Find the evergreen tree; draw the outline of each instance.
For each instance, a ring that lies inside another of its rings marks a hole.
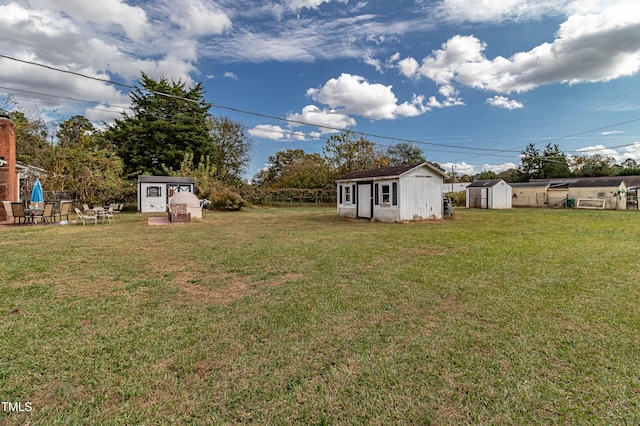
[[[182,81],[170,82],[163,78],[157,81],[143,73],[139,84],[131,94],[133,115],[125,115],[106,131],[105,136],[114,146],[118,155],[124,161],[124,171],[127,176],[143,174],[162,175],[165,169],[179,170],[186,152],[191,152],[196,159],[204,158],[213,155],[213,146],[207,119],[210,105],[204,101],[204,92],[200,83],[188,89]]]
[[[542,154],[542,166],[540,172],[540,178],[559,178],[570,177],[571,173],[568,162],[564,153],[561,152],[557,144],[547,144]]]

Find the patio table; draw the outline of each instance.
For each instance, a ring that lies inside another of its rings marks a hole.
[[[40,220],[40,223],[44,223],[44,210],[42,209],[27,209],[26,212],[28,216],[28,222],[29,220],[32,224],[36,224],[36,220]]]

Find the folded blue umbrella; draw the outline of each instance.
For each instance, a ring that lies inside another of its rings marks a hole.
[[[33,186],[30,201],[33,203],[44,203],[42,186],[38,178],[36,180]]]

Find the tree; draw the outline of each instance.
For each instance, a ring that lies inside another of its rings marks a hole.
[[[314,153],[309,154],[301,149],[288,149],[290,150],[278,151],[276,154],[269,157],[268,167],[258,172],[252,180],[254,185],[277,188],[320,189],[328,188],[333,186],[332,173],[325,160],[320,154]]]
[[[571,176],[569,165],[565,154],[560,151],[558,145],[547,144],[544,151],[540,152],[534,144],[530,144],[522,151],[521,164],[518,170],[518,175],[515,179],[519,181],[524,182],[534,179],[556,178],[567,177]]]
[[[517,169],[513,168],[505,170],[499,173],[498,172],[497,178],[509,183],[514,182],[516,182],[518,177]]]
[[[50,129],[42,118],[29,119],[23,112],[15,110],[8,114],[10,118],[16,125],[16,157],[17,161],[33,166],[44,168],[46,164],[46,159],[50,154],[52,146],[48,141],[50,133]]]
[[[56,134],[57,138],[57,145],[61,147],[68,147],[84,143],[86,144],[86,140],[85,136],[88,134],[94,135],[96,129],[90,121],[86,117],[82,116],[76,115],[61,123]]]
[[[359,170],[381,166],[385,166],[389,164],[389,159],[381,153],[377,151],[374,144],[366,139],[349,130],[346,130],[339,134],[330,136],[323,150],[325,159],[334,172],[338,175],[342,175],[355,170]]]
[[[484,170],[484,171],[478,174],[477,177],[478,180],[489,180],[496,179],[498,175],[495,172],[491,171]]]
[[[634,159],[628,158],[620,164],[620,168],[618,171],[618,175],[625,176],[633,176],[640,175],[640,166]]]
[[[540,172],[540,178],[562,178],[571,176],[571,173],[567,159],[565,154],[560,151],[558,145],[549,143],[546,146],[542,154],[542,166]]]
[[[529,144],[521,153],[521,165],[518,167],[519,181],[525,182],[539,177],[542,164],[541,156],[539,151],[534,144]]]
[[[209,133],[212,139],[213,146],[212,161],[214,168],[214,176],[219,180],[227,184],[234,186],[239,186],[242,182],[242,176],[249,164],[251,159],[251,154],[254,145],[253,141],[247,134],[244,127],[240,124],[233,121],[226,117],[215,116],[208,119]]]
[[[574,160],[575,168],[574,175],[581,177],[591,177],[610,176],[614,175],[614,168],[615,160],[611,157],[606,157],[599,154],[595,154],[591,156],[576,157]]]
[[[121,199],[126,190],[126,186],[122,180],[123,162],[114,152],[100,148],[98,142],[102,137],[101,133],[96,130],[89,120],[82,116],[75,116],[59,124],[57,134],[58,144],[53,146],[44,168],[49,172],[46,178],[46,187],[51,190],[74,190],[80,199],[88,203],[101,203],[112,200]]]
[[[386,155],[389,159],[389,165],[397,165],[421,163],[426,161],[422,149],[414,144],[407,142],[402,142],[395,145],[388,147],[386,151]]]
[[[181,81],[169,83],[165,78],[155,81],[143,73],[139,84],[130,95],[132,102],[133,115],[124,114],[123,120],[117,120],[105,133],[106,138],[114,145],[117,152],[124,162],[126,176],[134,176],[140,174],[161,174],[164,170],[163,165],[174,170],[178,169],[183,161],[185,152],[190,151],[198,159],[214,154],[213,145],[208,122],[210,104],[205,102],[203,88],[199,83],[188,89]]]
[[[213,189],[216,185],[216,180],[215,173],[216,169],[208,156],[201,159],[197,166],[194,163],[193,153],[189,151],[185,152],[183,160],[178,170],[174,170],[166,168],[165,172],[168,176],[185,177],[192,177],[194,180],[194,187],[196,195],[203,197],[208,197]]]

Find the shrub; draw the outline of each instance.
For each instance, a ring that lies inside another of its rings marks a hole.
[[[220,184],[217,184],[211,191],[209,208],[221,210],[236,211],[247,206],[246,201],[236,192],[231,189]]]
[[[454,206],[460,206],[464,207],[466,204],[466,190],[462,190],[464,191],[454,192],[449,192],[445,194],[448,198],[450,198]]]

